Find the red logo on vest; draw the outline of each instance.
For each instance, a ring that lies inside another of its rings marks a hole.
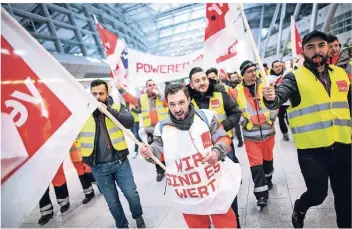
[[[214,108],[219,108],[220,107],[220,103],[218,99],[214,100],[211,100],[211,107]]]
[[[204,149],[208,148],[208,147],[212,146],[212,143],[210,133],[209,131],[206,132],[201,135],[201,137]]]
[[[336,81],[337,87],[338,85],[339,92],[347,92],[348,90],[348,86],[346,81],[342,80],[338,81]]]

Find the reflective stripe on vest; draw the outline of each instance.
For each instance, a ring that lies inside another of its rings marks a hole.
[[[225,111],[222,93],[220,92],[213,92],[213,98],[212,96],[209,100],[209,105],[207,109],[212,110],[216,112],[218,121],[220,122],[226,119],[227,117]],[[195,109],[199,109],[198,105],[197,104],[193,98],[192,101],[191,101],[194,106]],[[230,137],[231,138],[232,138],[232,134],[231,130],[227,132]]]
[[[295,144],[298,149],[303,149],[325,147],[329,146],[336,142],[348,144],[351,143],[351,126],[349,106],[347,100],[347,94],[350,86],[350,82],[346,73],[342,68],[332,65],[328,66],[334,70],[329,72],[331,82],[330,97],[324,87],[316,78],[314,74],[304,67],[299,68],[293,72],[295,76],[300,94],[301,102],[297,107],[292,108],[292,105],[288,108],[287,113]]]
[[[273,123],[270,118],[270,110],[268,110],[264,104],[263,100],[262,91],[262,84],[259,79],[258,87],[256,93],[258,93],[259,100],[257,103],[258,110],[254,109],[248,100],[253,100],[254,104],[256,102],[251,95],[246,95],[245,90],[243,84],[238,85],[235,90],[237,90],[237,101],[239,108],[242,112],[243,117],[247,119],[248,123],[243,129],[243,136],[255,140],[262,140],[268,136],[274,134],[275,132],[274,126],[272,125]]]
[[[88,157],[93,153],[96,127],[96,123],[92,115],[91,115],[83,127],[79,136],[80,138],[81,153],[83,157]],[[105,117],[105,122],[109,137],[114,148],[118,151],[119,151],[123,150],[127,148],[127,144],[125,140],[123,132],[112,122],[109,118]],[[118,111],[120,111],[120,104],[116,103],[115,103],[110,107]]]
[[[141,113],[143,125],[144,127],[148,127],[151,125],[150,112],[151,111],[149,99],[147,93],[141,95],[140,100],[142,115]],[[159,97],[156,97],[155,102],[156,100],[156,105],[155,103],[158,119],[158,121],[162,121],[168,117],[168,108],[163,106],[163,102],[161,101],[160,101]]]
[[[317,112],[330,109],[330,105],[333,108],[349,108],[348,102],[333,102],[331,103],[326,103],[315,105],[297,110],[293,112],[287,114],[288,116],[288,118],[292,118],[307,114],[315,112]]]

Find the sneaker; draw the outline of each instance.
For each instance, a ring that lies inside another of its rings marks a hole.
[[[289,136],[286,132],[286,134],[283,134],[283,137],[284,141],[289,141]]]
[[[238,143],[237,147],[239,147],[239,148],[243,146],[243,142],[242,141]]]
[[[82,204],[86,204],[90,202],[95,196],[94,190],[92,193],[85,195],[85,197],[82,202]]]
[[[40,219],[38,220],[38,224],[42,226],[46,224],[50,221],[51,217],[52,219],[54,215],[54,212],[51,213],[47,215],[42,215]]]
[[[267,180],[268,186],[268,190],[271,190],[273,188],[273,184],[271,180]]]
[[[138,151],[136,151],[134,156],[132,157],[135,158],[138,156]]]
[[[257,206],[261,207],[265,207],[267,204],[267,198],[266,197],[262,197],[258,199],[257,202]]]
[[[158,174],[157,175],[157,181],[160,182],[164,177],[165,176],[164,173],[160,173]]]
[[[60,212],[62,213],[66,212],[70,207],[70,203],[69,201],[66,205],[62,206],[61,205]]]
[[[295,201],[293,212],[292,215],[292,223],[294,228],[303,228],[304,224],[305,214],[307,213],[303,212],[300,212],[297,207],[297,202],[298,200]]]
[[[140,216],[140,217],[136,219],[136,222],[137,228],[146,228],[146,225],[142,216]]]

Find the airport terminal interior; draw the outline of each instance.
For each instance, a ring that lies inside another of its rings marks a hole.
[[[127,47],[121,52],[121,61],[128,75],[132,68],[129,56],[132,52],[171,58],[192,55],[204,48],[204,33],[207,23],[205,3],[42,3],[1,3],[1,7],[41,44],[73,77],[89,91],[90,83],[96,79],[111,81],[111,69],[105,53],[106,49],[97,30],[96,22],[123,41]],[[244,10],[262,62],[271,67],[272,61],[279,60],[289,63],[294,58],[292,48],[294,44],[291,40],[291,16],[295,21],[301,38],[313,30],[319,30],[338,37],[341,48],[352,47],[352,4],[348,3],[244,3]],[[259,211],[257,201],[253,193],[254,185],[245,146],[238,147],[238,139],[234,137],[233,142],[242,173],[242,181],[238,194],[238,211],[241,228],[293,228],[291,218],[295,201],[307,189],[298,161],[296,148],[291,130],[288,131],[289,140],[285,142],[277,121],[275,122],[274,169],[272,180],[273,186],[269,193],[268,205]],[[84,194],[76,171],[67,152],[63,164],[69,194],[70,208],[62,214],[56,200],[54,189],[50,186],[50,197],[54,207],[54,216],[48,223],[42,226],[38,224],[41,213],[38,205],[27,215],[19,227],[24,228],[116,228],[115,221],[103,196],[96,184],[92,184],[96,195],[88,204],[82,204]],[[128,155],[143,210],[143,217],[147,228],[188,228],[183,216],[175,207],[171,193],[172,189],[166,186],[166,177],[157,183],[155,165],[147,162],[140,154],[136,155],[134,143],[126,137],[130,154]],[[337,228],[333,193],[329,182],[328,195],[323,203],[308,210],[304,223],[305,228]],[[128,202],[119,188],[118,190],[120,199],[131,229],[137,227],[136,222],[132,217]],[[176,77],[169,80],[157,80],[157,85],[161,91],[172,82],[189,83],[188,73],[183,77]],[[145,86],[146,78],[141,81],[131,81],[132,94],[139,97]],[[224,69],[228,72],[240,71],[239,64]],[[253,62],[257,63],[254,57]]]

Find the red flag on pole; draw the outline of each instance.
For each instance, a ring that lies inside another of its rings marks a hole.
[[[292,15],[291,17],[291,33],[292,51],[292,57],[295,58],[296,58],[302,54],[302,43],[301,38],[299,33],[294,19]]]
[[[111,71],[110,75],[120,84],[126,87],[128,87],[127,75],[126,70],[124,67],[123,62],[121,58],[121,55],[123,51],[126,47],[126,45],[123,40],[119,39],[115,34],[103,28],[99,23],[95,16],[94,17],[98,31],[104,47],[107,56],[107,60],[110,66]]]
[[[247,38],[244,29],[240,10],[239,9],[239,4],[217,3],[206,3],[206,12],[207,26],[205,30],[204,43],[204,60],[207,65],[212,65],[225,64],[224,62],[231,59],[231,66],[240,65],[244,60],[251,59],[250,56],[251,52],[244,51],[248,47],[246,43]]]

